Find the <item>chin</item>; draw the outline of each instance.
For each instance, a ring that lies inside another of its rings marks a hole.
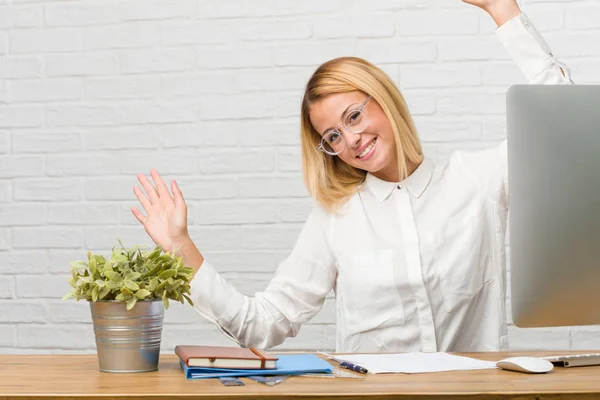
[[[383,168],[383,166],[379,166],[375,167],[366,169],[366,171],[372,174],[374,174],[382,170]]]
[[[372,174],[375,174],[390,168],[390,163],[386,161],[395,159],[389,155],[381,155],[380,153],[379,157],[373,159],[366,165],[359,165],[355,166],[360,169],[364,170]]]
[[[379,171],[383,168],[383,166],[378,164],[376,165],[371,165],[367,166],[363,165],[359,165],[353,164],[354,167],[365,171],[373,174]]]

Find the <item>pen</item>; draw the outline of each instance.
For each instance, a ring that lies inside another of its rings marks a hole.
[[[356,364],[336,358],[336,357],[330,354],[317,350],[317,353],[321,354],[332,360],[336,361],[340,366],[341,367],[352,370],[356,372],[363,373],[363,374],[368,372],[368,370],[360,365]]]
[[[356,372],[362,373],[364,374],[368,372],[369,371],[365,368],[359,365],[345,361],[340,360],[339,363],[341,367],[349,369]]]

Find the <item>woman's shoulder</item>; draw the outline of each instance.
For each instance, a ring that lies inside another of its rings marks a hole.
[[[476,192],[485,193],[496,192],[506,178],[507,162],[506,139],[501,142],[480,148],[472,149],[455,150],[446,161],[441,163],[437,163],[434,169],[434,177],[455,189],[465,189],[469,188]]]
[[[331,219],[345,215],[352,211],[356,202],[360,202],[360,198],[361,192],[367,190],[365,183],[363,181],[351,195],[346,198],[339,201],[339,203],[329,208],[312,197],[312,205],[311,216],[314,216],[318,218]]]
[[[307,219],[307,223],[311,223],[320,225],[324,227],[328,225],[335,214],[335,211],[327,208],[325,205],[322,204],[317,200],[311,197],[312,205]]]
[[[437,168],[444,170],[453,170],[462,171],[468,175],[475,177],[477,175],[486,175],[497,170],[502,168],[506,162],[506,139],[501,142],[485,145],[476,148],[455,150],[450,156],[447,161],[438,165]]]

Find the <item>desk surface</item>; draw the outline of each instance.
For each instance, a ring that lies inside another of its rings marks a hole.
[[[26,399],[63,400],[83,399],[104,400],[110,397],[124,397],[130,400],[149,398],[153,400],[211,398],[225,399],[250,398],[287,399],[292,398],[315,399],[334,397],[348,399],[433,398],[442,399],[449,398],[490,399],[513,398],[527,399],[600,398],[600,366],[566,368],[558,367],[548,374],[533,375],[501,370],[488,370],[445,372],[422,374],[367,374],[365,379],[291,377],[276,386],[270,387],[242,377],[246,385],[239,387],[225,387],[217,379],[199,380],[186,380],[178,364],[176,355],[161,354],[158,372],[119,374],[98,372],[96,354],[85,355],[0,355],[0,400]],[[488,360],[494,360],[516,355],[574,354],[587,352],[562,352],[465,353],[458,354]]]

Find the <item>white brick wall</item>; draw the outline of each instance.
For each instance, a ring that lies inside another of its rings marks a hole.
[[[88,304],[59,300],[68,288],[69,260],[84,258],[88,250],[108,253],[119,235],[127,245],[151,242],[129,209],[137,203],[132,190],[138,173],[156,167],[167,180],[177,179],[189,203],[190,232],[197,245],[242,292],[251,294],[264,288],[279,262],[287,255],[311,207],[302,181],[299,146],[299,104],[305,82],[317,65],[336,56],[357,55],[378,64],[400,85],[416,121],[428,155],[442,161],[458,148],[483,148],[505,138],[504,93],[508,85],[525,81],[493,34],[494,23],[486,14],[457,0],[375,0],[367,2],[340,0],[228,0],[70,0],[0,0],[0,353],[95,352]],[[545,36],[556,55],[571,66],[577,83],[597,83],[600,64],[600,3],[594,0],[522,0],[521,5]],[[510,327],[510,339],[514,349],[599,349],[600,329],[589,327],[526,330]],[[163,350],[170,353],[177,343],[231,343],[187,306],[176,304],[166,313]],[[332,349],[335,342],[335,309],[330,295],[322,312],[302,328],[299,336],[286,342],[282,348]]]

